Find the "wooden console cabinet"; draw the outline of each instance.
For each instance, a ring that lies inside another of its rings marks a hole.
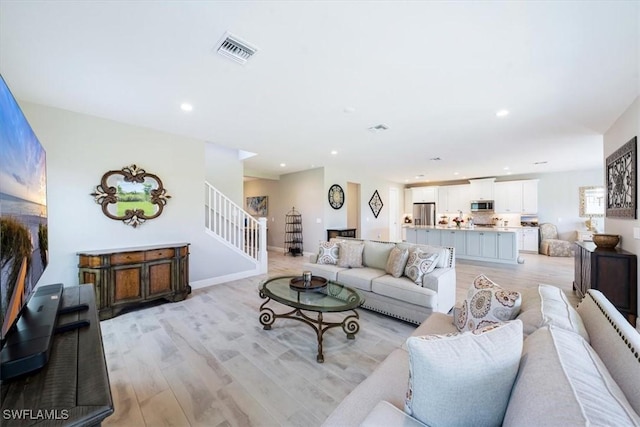
[[[188,259],[189,253],[188,242],[174,244],[92,251],[79,253],[79,283],[93,283],[96,291],[96,302],[100,319],[103,320],[116,316],[122,309],[145,302],[163,298],[173,302],[183,300],[191,291],[188,274]]]
[[[635,320],[637,316],[637,258],[635,254],[619,249],[609,249],[597,248],[593,242],[576,242],[575,255],[575,277],[573,286],[581,299],[589,288],[596,289],[602,292],[635,328]]]

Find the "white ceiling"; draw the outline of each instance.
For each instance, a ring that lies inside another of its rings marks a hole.
[[[20,99],[192,137],[258,154],[245,161],[247,176],[274,176],[315,167],[367,168],[382,178],[401,183],[414,182],[416,174],[433,181],[505,175],[505,167],[517,174],[602,167],[602,135],[640,93],[640,3],[636,1],[506,2],[252,1],[0,1],[0,71],[16,96]],[[259,52],[243,66],[215,53],[214,48],[227,31],[256,46]],[[376,134],[367,129],[380,123],[391,129]],[[183,101],[193,104],[193,112],[185,113],[178,108]],[[502,108],[511,111],[507,117],[497,118],[495,113]]]

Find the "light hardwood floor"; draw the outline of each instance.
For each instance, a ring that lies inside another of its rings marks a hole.
[[[259,298],[257,288],[266,275],[194,291],[184,302],[160,304],[129,312],[101,323],[104,344],[115,409],[115,413],[104,421],[105,426],[318,426],[350,391],[373,371],[382,360],[411,334],[415,326],[361,309],[360,330],[355,340],[348,340],[339,327],[328,332],[324,341],[325,364],[316,363],[316,338],[310,327],[294,320],[277,319],[270,331],[263,330],[258,320]],[[473,278],[482,273],[506,288],[530,287],[542,283],[557,285],[572,296],[573,258],[551,258],[539,255],[524,255],[525,263],[513,266],[463,261],[457,262],[457,301],[462,301]],[[284,256],[281,252],[269,251],[269,276],[288,274],[299,275],[307,258]]]

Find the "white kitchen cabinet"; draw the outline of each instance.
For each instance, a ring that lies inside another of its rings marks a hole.
[[[496,182],[494,188],[495,192],[494,209],[496,213],[537,213],[537,190],[538,180],[523,180],[521,181],[516,181]]]
[[[511,232],[505,233],[497,232],[497,240],[498,258],[501,260],[511,261],[509,260],[517,259],[518,253],[518,249],[517,234]]]
[[[519,230],[519,235],[520,239],[519,244],[519,249],[522,251],[538,253],[539,249],[539,235],[538,228],[523,228]]]
[[[404,191],[404,213],[407,214],[412,214],[413,210],[413,193],[411,188],[405,188]]]
[[[494,184],[495,178],[487,178],[483,179],[478,179],[470,180],[469,192],[469,200],[494,200]]]
[[[428,202],[437,203],[438,199],[438,187],[434,186],[429,186],[425,187],[412,187],[412,199],[413,203],[426,203]]]
[[[439,246],[441,245],[441,230],[425,228],[426,229],[417,229],[417,243],[420,244]]]
[[[456,256],[465,255],[467,251],[466,246],[466,237],[467,231],[444,229],[446,230],[441,230],[440,239],[440,246],[449,247],[454,247],[455,249]]]
[[[491,259],[498,258],[498,233],[493,232],[473,231],[469,231],[467,234],[466,248],[467,250],[466,255]]]
[[[417,230],[414,228],[405,228],[406,238],[405,236],[405,241],[409,243],[417,243]]]
[[[459,210],[465,213],[469,212],[470,205],[469,190],[470,184],[464,184],[462,185],[442,186],[438,188],[438,201],[436,207],[437,211],[441,213],[458,213]]]

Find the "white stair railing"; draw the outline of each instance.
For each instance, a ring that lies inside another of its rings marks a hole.
[[[205,228],[230,246],[250,257],[255,262],[259,273],[267,273],[267,267],[266,218],[256,219],[210,184],[205,181],[205,203],[206,207]]]

